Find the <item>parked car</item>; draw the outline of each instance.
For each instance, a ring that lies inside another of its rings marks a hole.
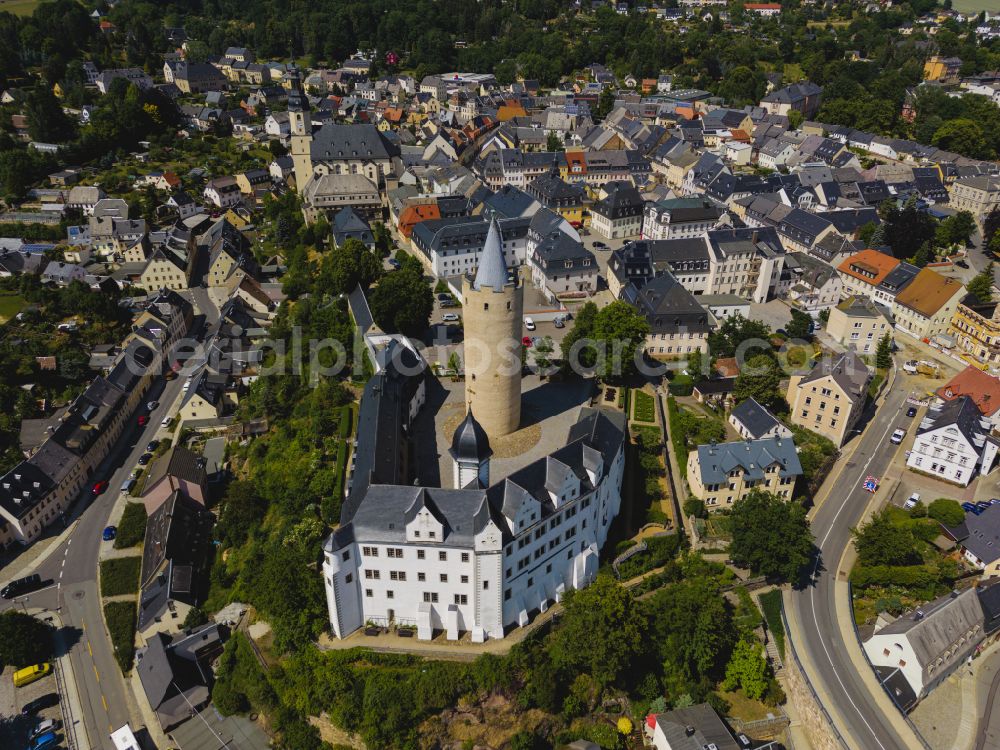
[[[890,442],[897,445],[901,443],[905,437],[906,431],[900,428],[895,430],[890,438]]]
[[[608,247],[606,244],[601,241],[595,241],[592,246],[596,249],[604,249]]]
[[[109,484],[107,480],[100,480],[93,485],[92,492],[95,495],[99,495],[104,492],[107,488]]]
[[[908,408],[906,413],[907,417],[912,418],[916,416],[917,412],[917,408],[912,406]]]
[[[52,670],[52,663],[45,662],[22,668],[13,673],[13,685],[17,688],[25,686],[51,674]]]
[[[146,406],[149,411],[152,411],[158,407],[159,403],[157,400],[153,400],[149,402],[148,402]]]
[[[964,269],[968,269],[969,267],[968,263],[963,259],[959,259],[954,262],[956,266],[957,266]]]
[[[451,295],[447,293],[439,293],[436,295],[438,302],[446,302],[451,301]]]
[[[441,301],[439,306],[442,308],[448,308],[457,307],[458,303],[454,300],[450,299],[445,301]]]
[[[394,258],[390,258],[387,262],[389,266],[395,270],[398,270],[401,266],[400,262]]]
[[[140,415],[137,420],[137,422],[140,427],[145,426],[148,422],[148,416],[146,415]]]
[[[524,327],[528,330],[533,332],[536,328],[535,323],[531,317],[524,317]]]
[[[139,466],[143,466],[147,465],[152,458],[152,454],[148,453],[143,453],[138,460]]]
[[[9,583],[0,590],[0,596],[4,599],[10,599],[39,589],[43,587],[43,583],[39,574],[31,574],[31,575],[15,580]]]
[[[908,510],[913,508],[920,500],[920,496],[918,492],[913,492],[904,504],[904,509]]]
[[[58,693],[48,693],[26,703],[21,710],[21,715],[26,716],[36,713],[41,710],[58,705],[60,700]]]
[[[146,451],[151,452],[155,451],[159,445],[159,440],[154,439],[147,444]]]
[[[524,347],[531,347],[533,342],[531,337],[527,336],[524,336],[521,342]]]
[[[445,313],[442,317],[442,322],[457,322],[460,320],[460,316],[456,313]]]
[[[51,718],[40,722],[30,735],[28,740],[33,740],[48,732],[53,732],[59,729],[61,725],[60,719]]]
[[[170,426],[172,422],[172,417],[168,416],[163,417],[165,418],[161,421],[161,427],[166,428]]]
[[[53,730],[37,736],[33,741],[30,747],[30,750],[49,750],[57,747],[58,741],[57,735]]]
[[[553,321],[554,328],[560,329],[565,327],[565,321],[561,316],[557,316]]]
[[[117,530],[116,526],[108,526],[103,529],[102,535],[102,541],[111,541],[115,539]]]

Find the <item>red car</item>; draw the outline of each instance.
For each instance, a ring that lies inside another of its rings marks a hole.
[[[102,480],[94,484],[92,491],[94,495],[99,495],[107,489],[108,485],[108,481]]]
[[[533,343],[532,338],[528,336],[526,336],[522,338],[522,345],[525,347],[531,347]]]
[[[146,415],[140,415],[138,418],[138,425],[140,426],[144,426],[147,424],[148,420],[148,416]]]

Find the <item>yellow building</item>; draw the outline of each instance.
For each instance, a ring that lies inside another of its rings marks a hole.
[[[560,215],[575,226],[581,226],[589,222],[589,212],[585,212],[585,191],[581,185],[567,183],[555,173],[549,173],[536,178],[526,186],[526,192],[547,208]]]
[[[949,325],[948,334],[955,339],[957,348],[964,359],[982,368],[993,368],[1000,367],[1000,306],[997,302],[982,303],[972,294],[965,296],[959,303]]]
[[[794,375],[790,378],[787,396],[792,422],[828,438],[838,447],[842,446],[863,410],[871,375],[866,365],[851,351],[834,360],[826,359],[818,360],[812,370],[805,375]]]
[[[789,438],[772,437],[761,439],[698,446],[697,451],[690,454],[687,465],[687,480],[692,495],[704,501],[710,511],[730,506],[754,489],[773,493],[785,499],[792,499],[796,479],[803,473],[793,440]]]

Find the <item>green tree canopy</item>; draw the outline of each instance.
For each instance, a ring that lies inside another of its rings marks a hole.
[[[52,658],[54,646],[53,638],[55,632],[52,626],[25,613],[13,610],[9,610],[0,614],[0,664],[20,668],[47,661]]]
[[[786,332],[791,339],[796,339],[809,340],[811,337],[811,329],[813,325],[813,319],[809,314],[792,307],[791,314],[791,319],[785,328]]]
[[[723,689],[730,690],[741,688],[748,697],[754,700],[760,700],[768,690],[770,677],[770,669],[764,657],[762,645],[754,639],[744,638],[737,643],[733,651],[726,669],[726,674],[722,684]]]
[[[921,561],[915,547],[915,537],[909,528],[893,523],[888,512],[884,510],[875,514],[866,525],[853,531],[858,558],[861,563],[868,566],[883,565],[893,566],[914,564]]]
[[[889,369],[892,365],[892,358],[893,340],[891,334],[888,332],[882,336],[877,345],[875,364],[878,369]]]
[[[945,498],[937,498],[927,507],[927,514],[933,519],[946,526],[952,527],[960,525],[965,517],[965,513],[959,502],[953,499]]]
[[[411,267],[404,267],[383,277],[378,284],[369,294],[369,303],[374,319],[382,329],[388,332],[399,332],[409,336],[419,336],[426,330],[433,310],[433,295],[430,287],[424,280],[422,274]]]
[[[781,580],[795,581],[809,563],[813,549],[813,537],[807,521],[805,508],[797,501],[783,499],[772,493],[754,489],[733,504],[731,517],[733,539],[729,552],[737,562],[750,568],[754,573]]]
[[[636,372],[636,352],[642,350],[649,327],[648,323],[642,315],[626,302],[615,301],[598,311],[594,320],[593,335],[596,341],[604,345],[605,350],[602,359],[602,377],[607,381],[618,382]]]
[[[365,290],[380,277],[382,272],[382,261],[358,239],[349,238],[340,245],[324,254],[316,286],[317,291],[338,295],[352,292],[360,284]]]
[[[740,403],[748,398],[753,398],[766,407],[773,409],[782,409],[784,400],[779,388],[782,374],[778,365],[773,356],[766,354],[759,354],[750,358],[741,369],[740,373],[737,377],[734,385],[733,396],[736,403]]]
[[[764,323],[759,321],[746,319],[740,313],[727,318],[718,329],[709,335],[709,350],[713,358],[724,358],[734,356],[741,345],[747,342],[753,343],[762,350],[770,351],[769,339],[771,334],[770,328]],[[744,349],[742,353],[747,357],[748,351]]]
[[[969,281],[967,285],[967,291],[972,294],[982,302],[987,303],[993,301],[993,287],[995,283],[994,276],[994,265],[991,260],[986,267],[986,268]]]

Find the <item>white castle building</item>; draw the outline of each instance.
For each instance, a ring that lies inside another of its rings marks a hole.
[[[429,639],[442,630],[451,641],[469,633],[473,642],[502,637],[561,599],[568,590],[588,585],[597,573],[600,549],[619,510],[624,463],[625,419],[620,412],[580,407],[577,420],[570,426],[563,446],[501,477],[490,477],[491,440],[470,409],[455,432],[449,450],[454,488],[414,486],[409,464],[413,400],[422,398],[427,369],[419,366],[411,349],[392,345],[379,353],[377,372],[367,384],[361,403],[353,470],[339,528],[325,541],[322,567],[332,632],[341,639],[369,623],[415,627],[418,638]],[[521,295],[521,286],[504,264],[500,230],[494,221],[484,247],[482,263],[470,283],[474,291],[505,289],[503,293]],[[488,330],[474,330],[477,318],[467,316],[466,339],[479,337],[488,342],[511,334],[479,317]]]

